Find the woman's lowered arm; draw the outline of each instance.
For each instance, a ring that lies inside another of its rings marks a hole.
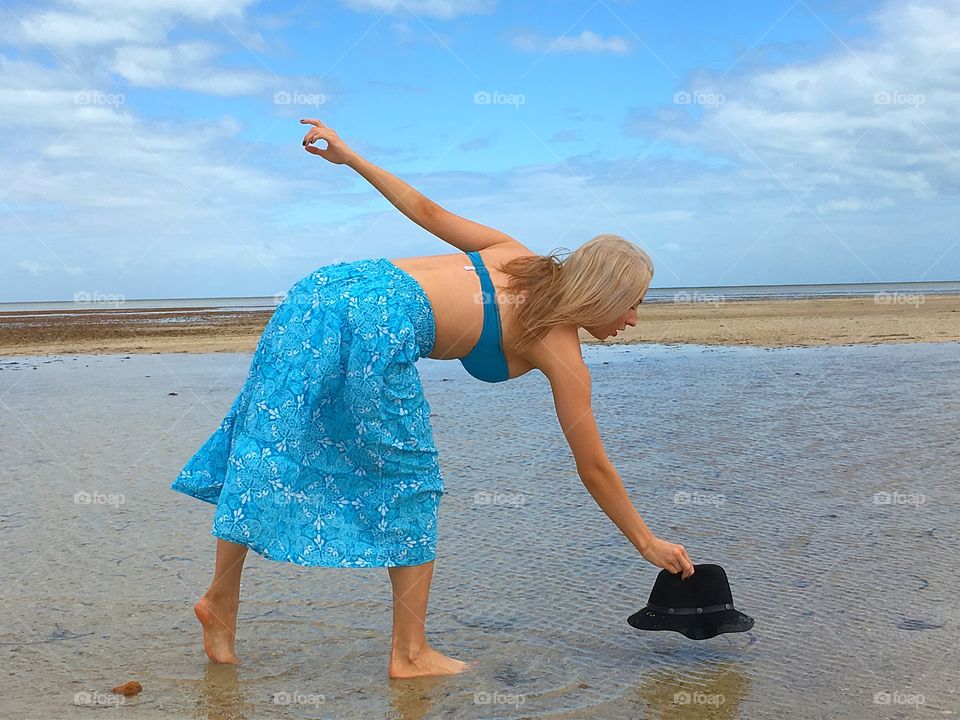
[[[667,542],[656,537],[647,526],[629,498],[620,476],[608,458],[602,444],[591,406],[591,376],[582,358],[576,328],[556,328],[527,356],[547,377],[551,385],[559,423],[573,454],[580,480],[601,509],[648,562],[674,573],[683,572],[683,579],[694,573],[693,564],[682,545]]]

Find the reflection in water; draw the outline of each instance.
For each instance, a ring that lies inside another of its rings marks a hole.
[[[441,676],[434,676],[401,680],[395,679],[389,680],[390,694],[390,703],[392,711],[388,716],[391,720],[421,720],[429,711],[438,692],[442,692],[442,687],[448,678]]]
[[[200,720],[246,720],[247,716],[244,712],[249,712],[253,706],[246,699],[236,666],[216,663],[207,663],[203,680],[199,683],[196,717]]]
[[[688,668],[661,668],[650,672],[637,690],[651,717],[660,720],[695,720],[699,719],[728,720],[739,715],[739,707],[748,691],[749,679],[745,671],[738,665],[727,661],[703,671],[692,671]]]

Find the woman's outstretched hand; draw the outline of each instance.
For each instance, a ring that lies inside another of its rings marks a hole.
[[[647,561],[656,566],[667,570],[672,573],[683,572],[682,579],[685,579],[694,573],[694,567],[684,547],[678,544],[674,544],[655,538],[641,554]]]
[[[334,164],[347,164],[359,156],[339,137],[335,131],[316,119],[301,119],[300,123],[314,126],[304,135],[303,144],[306,151],[319,156]],[[324,139],[327,143],[327,147],[322,149],[311,144]]]

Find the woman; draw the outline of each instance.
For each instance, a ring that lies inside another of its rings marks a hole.
[[[430,411],[415,365],[417,358],[459,359],[471,375],[488,382],[504,382],[538,368],[549,380],[560,425],[574,455],[578,474],[592,497],[648,562],[688,578],[694,567],[683,546],[657,539],[642,521],[605,453],[591,410],[591,377],[581,355],[578,327],[603,340],[634,323],[654,270],[646,253],[616,235],[599,235],[560,261],[552,255],[539,256],[509,236],[446,211],[396,177],[360,157],[319,120],[301,120],[312,127],[302,141],[307,151],[332,163],[351,166],[411,220],[458,249],[457,253],[412,258],[359,260],[323,266],[296,283],[276,309],[255,348],[247,380],[218,429],[186,464],[172,488],[216,505],[212,534],[218,538],[214,578],[194,609],[203,627],[205,652],[215,662],[236,663],[234,647],[241,574],[248,547],[268,558],[308,566],[387,567],[393,587],[393,634],[388,676],[394,678],[460,673],[471,666],[431,649],[425,634],[425,617],[436,549],[438,506],[444,487],[429,419]]]

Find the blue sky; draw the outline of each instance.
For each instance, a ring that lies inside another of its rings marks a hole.
[[[455,250],[408,221],[354,172],[303,152],[301,117],[320,117],[366,158],[396,174],[453,212],[505,231],[539,252],[575,248],[598,233],[615,232],[646,248],[656,263],[655,287],[752,284],[956,280],[960,275],[956,194],[960,183],[960,0],[893,3],[821,0],[657,3],[620,0],[542,3],[487,0],[330,0],[318,4],[220,0],[66,0],[0,4],[0,95],[3,105],[0,151],[0,301],[70,300],[78,293],[139,298],[278,294],[319,265],[346,259],[437,254]]]

